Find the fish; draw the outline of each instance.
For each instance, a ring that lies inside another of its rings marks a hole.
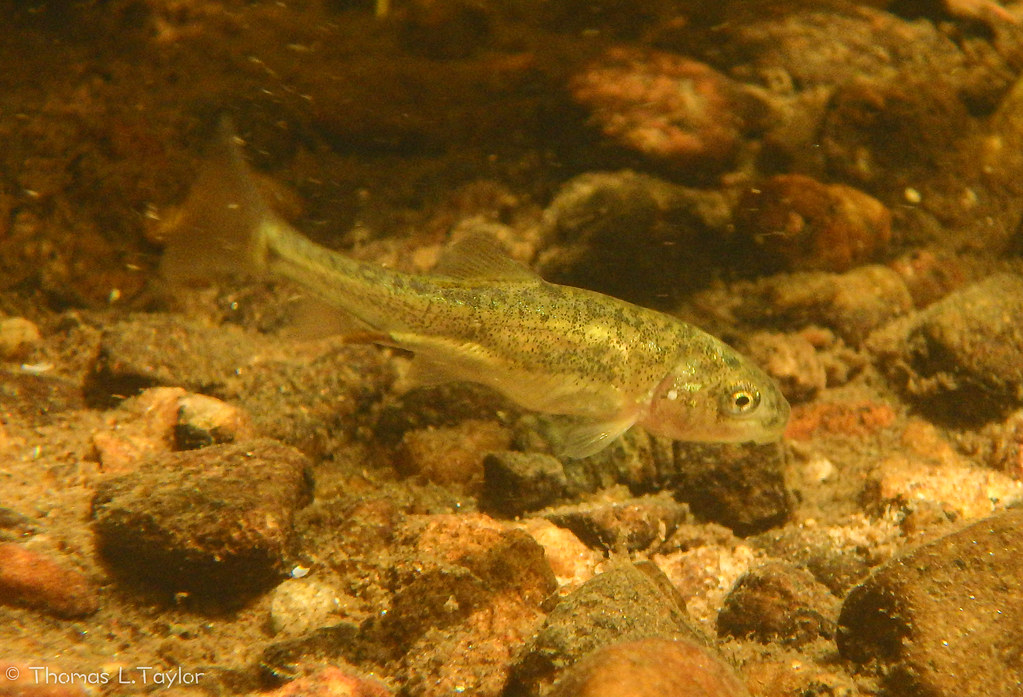
[[[207,165],[195,183],[164,249],[160,271],[174,283],[238,272],[286,280],[356,319],[370,342],[413,352],[410,380],[420,386],[463,380],[492,388],[526,410],[554,416],[556,455],[574,459],[597,454],[634,426],[674,440],[711,443],[770,443],[781,439],[791,408],[773,380],[760,368],[719,339],[671,315],[590,290],[547,282],[530,268],[510,258],[494,238],[484,233],[471,234],[449,247],[430,274],[411,274],[357,260],[311,241],[274,212],[262,196],[237,140],[226,125]]]

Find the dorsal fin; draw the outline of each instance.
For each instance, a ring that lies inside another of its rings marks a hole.
[[[483,231],[478,230],[469,233],[462,239],[444,250],[433,272],[439,275],[462,279],[505,281],[540,281],[540,277],[532,270],[509,257],[506,252],[493,236]]]

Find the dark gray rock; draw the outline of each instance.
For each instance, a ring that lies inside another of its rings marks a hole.
[[[665,486],[678,499],[685,502],[697,517],[729,527],[739,536],[754,534],[784,523],[791,513],[791,499],[786,486],[784,474],[784,453],[780,445],[707,445],[675,443],[675,472],[668,476]]]
[[[259,440],[155,456],[140,465],[137,471],[101,482],[93,500],[94,524],[101,552],[110,565],[123,576],[169,592],[185,592],[229,600],[267,587],[279,579],[284,569],[296,509],[308,502],[311,492],[307,460],[299,451],[271,440]]]
[[[853,589],[845,599],[839,619],[838,646],[843,657],[857,663],[879,662],[888,694],[903,697],[1017,697],[1023,689],[1023,510],[1012,510],[978,521],[956,532],[924,544],[896,558],[876,570],[867,581]]]
[[[568,481],[561,461],[550,455],[539,453],[523,453],[512,451],[504,451],[486,455],[483,462],[484,480],[480,501],[480,509],[510,518],[547,506],[565,494],[568,486]]]

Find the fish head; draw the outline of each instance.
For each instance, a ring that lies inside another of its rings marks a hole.
[[[767,443],[779,440],[788,422],[790,407],[775,382],[762,370],[723,343],[680,360],[650,393],[650,400],[640,424],[653,434],[689,442]]]

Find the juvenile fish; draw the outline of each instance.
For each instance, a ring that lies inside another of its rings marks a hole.
[[[432,275],[412,275],[355,260],[311,242],[272,212],[260,197],[235,140],[226,137],[219,153],[196,184],[163,257],[163,273],[176,280],[225,272],[252,271],[290,280],[370,327],[373,342],[414,352],[413,371],[420,384],[467,380],[493,388],[523,407],[539,412],[567,416],[556,447],[566,458],[596,454],[636,423],[653,434],[679,440],[711,442],[769,442],[779,439],[790,415],[787,402],[768,375],[718,339],[669,315],[591,291],[549,283],[505,255],[493,239],[475,234],[452,246]]]

